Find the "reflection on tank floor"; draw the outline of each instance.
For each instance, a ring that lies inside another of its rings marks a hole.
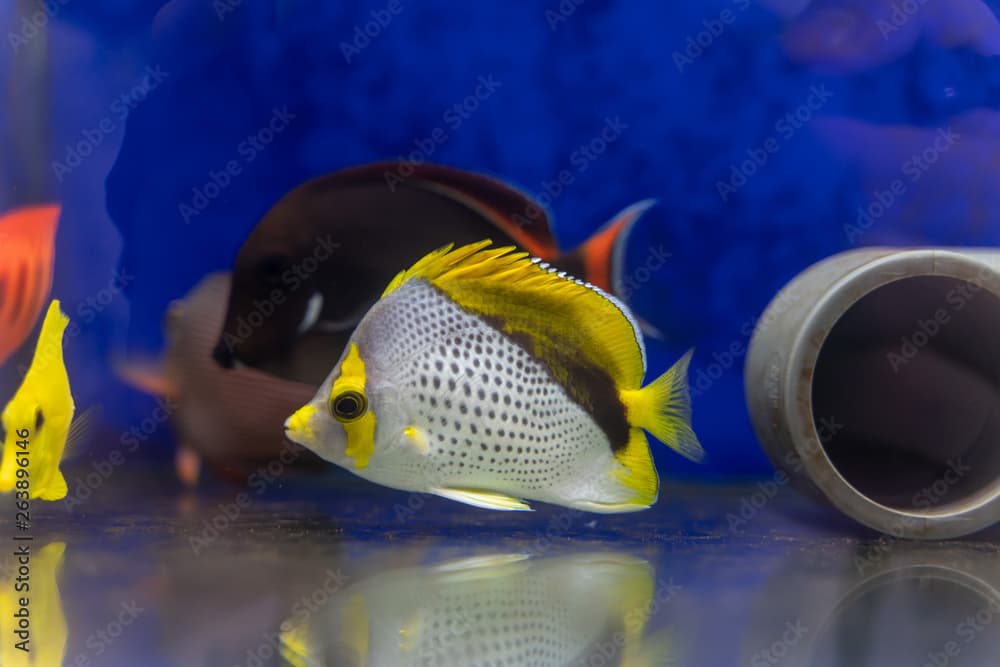
[[[963,541],[916,543],[876,537],[773,481],[721,486],[663,484],[660,502],[649,512],[607,517],[541,505],[534,514],[485,512],[426,496],[391,493],[337,474],[327,478],[247,487],[243,495],[226,486],[187,494],[146,480],[125,488],[109,483],[70,515],[59,503],[37,507],[34,513],[32,639],[35,655],[53,665],[233,666],[584,665],[987,665],[1000,651],[1000,532],[995,529]],[[0,558],[1,664],[18,664],[12,638],[17,561]],[[3,512],[5,535],[15,530]]]

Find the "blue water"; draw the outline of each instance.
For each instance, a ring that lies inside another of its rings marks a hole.
[[[60,502],[31,504],[34,646],[64,642],[62,665],[209,667],[304,664],[400,665],[383,656],[418,640],[437,647],[433,664],[470,665],[456,654],[495,628],[476,625],[476,633],[439,631],[432,621],[461,604],[496,602],[543,621],[515,627],[507,638],[550,648],[567,636],[577,666],[623,663],[615,630],[640,617],[631,645],[662,659],[624,664],[729,665],[991,665],[1000,645],[998,527],[962,540],[914,542],[879,536],[793,488],[767,464],[744,408],[743,363],[753,326],[771,297],[798,272],[832,253],[868,244],[994,246],[1000,241],[1000,22],[1000,2],[979,0],[707,0],[697,1],[520,0],[457,3],[444,0],[10,0],[0,4],[0,211],[37,200],[62,202],[53,293],[80,329],[64,345],[77,406],[103,405],[100,433],[64,463],[72,494]],[[175,408],[126,386],[115,372],[122,358],[158,359],[166,309],[210,272],[229,270],[246,235],[279,197],[306,179],[345,167],[382,159],[427,160],[496,175],[539,197],[553,215],[560,247],[571,250],[623,207],[649,197],[659,201],[630,238],[625,267],[637,313],[664,333],[650,342],[650,375],[660,373],[693,345],[694,426],[709,455],[701,466],[654,445],[663,484],[655,507],[637,514],[592,515],[539,504],[533,513],[489,512],[433,497],[381,488],[338,469],[311,475],[274,459],[225,478],[207,469],[196,488],[182,487],[173,470],[177,434],[164,417]],[[14,560],[0,557],[0,663],[11,659]],[[303,664],[281,659],[276,638],[296,616],[304,623],[305,648],[327,659]],[[32,353],[28,344],[0,370],[0,406],[5,405]],[[0,534],[19,535],[12,503],[1,501]],[[366,637],[368,654],[352,653],[351,634]],[[303,618],[300,600],[322,598]]]
[[[46,8],[48,37],[35,37],[7,4],[0,18],[10,49],[0,49],[0,68],[8,80],[40,39],[48,38],[48,83],[9,94],[7,105],[38,104],[47,122],[41,173],[25,175],[14,161],[6,164],[0,204],[8,207],[40,193],[64,202],[55,289],[84,326],[70,359],[81,404],[103,399],[122,427],[149,410],[149,400],[114,385],[109,360],[123,351],[156,355],[161,347],[163,310],[209,272],[228,268],[248,230],[283,193],[309,177],[354,164],[385,158],[425,159],[497,175],[547,199],[562,247],[572,248],[622,207],[652,196],[661,203],[641,224],[628,250],[628,264],[633,275],[659,246],[672,253],[669,261],[640,285],[633,298],[638,313],[665,332],[666,341],[652,343],[654,372],[694,345],[695,425],[711,457],[698,467],[657,451],[660,466],[682,476],[759,474],[769,469],[753,438],[743,405],[741,365],[754,320],[780,286],[813,261],[856,245],[884,243],[987,245],[1000,239],[991,156],[996,148],[1000,39],[992,2],[918,3],[908,12],[889,2],[743,1],[613,3],[597,0],[458,4],[439,0],[336,3],[305,0],[191,0],[81,3],[72,0]],[[953,151],[909,175],[902,201],[858,235],[844,229],[942,129],[951,126],[963,137]],[[96,308],[86,301],[113,283],[115,269],[125,274],[125,291]],[[621,129],[598,156],[582,150],[609,122]],[[0,122],[2,146],[11,147],[22,128]],[[573,181],[553,196],[552,181],[566,169]],[[250,139],[278,118],[267,143]],[[219,180],[232,161],[240,173]]]

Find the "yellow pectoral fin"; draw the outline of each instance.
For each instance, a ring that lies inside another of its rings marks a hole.
[[[95,438],[100,426],[100,421],[103,414],[103,405],[92,405],[72,419],[67,433],[63,450],[67,454],[72,452],[79,453],[79,449]]]
[[[428,491],[433,494],[459,502],[481,508],[506,511],[532,511],[530,506],[522,501],[500,493],[476,490],[440,488],[433,488]]]
[[[412,425],[405,428],[403,434],[406,442],[418,451],[423,455],[427,455],[430,451],[426,434],[422,429]]]
[[[399,629],[399,647],[402,652],[406,653],[410,653],[418,646],[420,637],[423,630],[423,621],[424,615],[423,610],[418,608],[406,623]]]

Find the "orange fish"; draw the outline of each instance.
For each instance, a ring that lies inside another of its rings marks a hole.
[[[29,335],[48,300],[52,284],[57,223],[60,215],[61,207],[55,203],[22,207],[0,216],[0,366],[16,351]]]

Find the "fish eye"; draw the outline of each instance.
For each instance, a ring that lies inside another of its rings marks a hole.
[[[348,390],[338,395],[331,400],[330,408],[333,417],[342,423],[352,422],[362,417],[367,411],[367,400],[364,394],[360,392],[352,390]]]
[[[280,254],[266,255],[257,263],[256,268],[257,273],[266,281],[270,283],[275,283],[280,281],[282,275],[290,265],[290,261],[287,256]]]

